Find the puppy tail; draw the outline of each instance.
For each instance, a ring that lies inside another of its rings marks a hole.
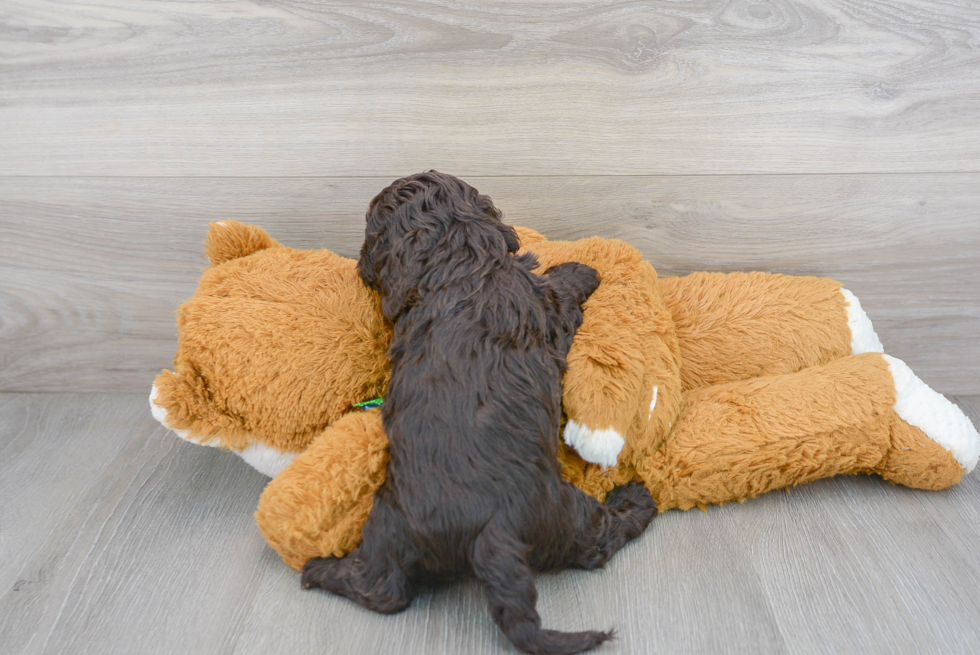
[[[212,266],[216,266],[222,263],[249,255],[264,249],[279,247],[279,243],[260,227],[230,220],[209,223],[209,230],[205,246],[205,252]]]
[[[613,637],[612,632],[591,631],[579,632],[563,632],[542,629],[540,617],[535,608],[537,595],[532,571],[526,560],[527,546],[516,539],[510,532],[491,521],[483,530],[474,542],[471,558],[474,574],[484,585],[492,618],[512,643],[523,652],[541,655],[571,655],[592,649]]]
[[[539,630],[535,639],[531,641],[534,645],[530,647],[526,647],[511,637],[511,641],[519,648],[527,653],[562,655],[570,655],[590,650],[595,648],[613,637],[612,631],[607,632],[595,631],[573,632],[562,632],[551,630]]]

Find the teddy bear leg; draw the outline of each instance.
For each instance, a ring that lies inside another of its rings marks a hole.
[[[612,250],[616,264],[587,257],[582,259],[600,272],[602,282],[586,303],[584,320],[576,335],[567,358],[568,368],[563,378],[563,406],[568,419],[563,431],[563,440],[587,462],[621,470],[630,463],[634,446],[656,439],[665,432],[680,406],[680,358],[672,320],[657,291],[655,271],[646,262],[629,260],[633,253]],[[595,249],[585,254],[595,255]]]
[[[149,399],[151,414],[159,423],[176,434],[179,438],[200,443],[192,439],[190,430],[173,427],[174,423],[171,418],[171,408],[175,407],[179,408],[187,405],[187,401],[181,402],[176,396],[180,396],[182,391],[188,391],[181,388],[178,376],[169,371],[165,371],[159,375],[151,388]],[[216,442],[205,442],[201,445],[220,445]],[[161,389],[163,389],[166,396],[161,398]]]
[[[943,489],[958,483],[963,475],[972,471],[980,457],[980,435],[967,416],[957,406],[929,387],[901,360],[883,354],[894,381],[896,400],[890,419],[891,447],[886,456],[874,470],[887,480],[909,487],[932,490]]]
[[[980,436],[962,411],[918,379],[900,360],[876,353],[866,353],[785,375],[731,383],[686,392],[683,414],[662,448],[637,465],[637,475],[649,486],[661,509],[698,507],[753,497],[761,493],[839,474],[876,473],[891,481],[914,488],[939,489],[952,485],[975,466],[980,453]]]
[[[298,570],[310,559],[318,557],[341,557],[351,551],[360,543],[362,530],[372,508],[375,493],[384,481],[388,458],[387,449],[388,443],[379,410],[350,413],[334,423],[316,438],[305,451],[267,485],[260,498],[256,515],[257,524],[271,547],[276,550],[288,565]]]
[[[544,274],[559,302],[561,325],[556,349],[566,358],[576,332],[583,320],[582,305],[595,291],[599,284],[595,269],[576,262],[565,262],[549,268]],[[592,429],[570,417],[563,432],[563,440],[578,452],[585,460],[607,466],[614,466],[625,443],[625,437],[611,425],[601,429]],[[574,373],[566,376],[566,385],[576,386]]]
[[[637,475],[649,487],[661,510],[673,508],[687,509],[749,498],[765,492],[839,474],[874,470],[883,460],[891,447],[891,419],[895,398],[891,372],[882,355],[868,354],[846,357],[826,365],[812,367],[799,372],[723,384],[685,392],[682,414],[663,447],[636,464]]]
[[[546,241],[519,229],[522,245],[538,259],[542,272],[573,261],[597,270],[601,283],[585,304],[583,321],[576,333],[566,359],[567,369],[563,378],[563,409],[568,419],[563,430],[563,442],[589,463],[621,469],[629,459],[632,444],[666,430],[667,414],[675,415],[680,402],[679,364],[673,321],[660,296],[656,272],[635,247],[614,239],[589,238],[571,242]],[[655,398],[657,402],[657,414],[651,417]]]
[[[659,282],[665,302],[673,315],[682,356],[681,376],[684,389],[692,389],[763,376],[797,372],[811,366],[826,364],[845,356],[884,351],[871,323],[856,297],[833,279],[749,272],[745,273],[695,273],[681,278],[662,278]]]

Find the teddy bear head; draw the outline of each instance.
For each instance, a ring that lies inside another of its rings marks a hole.
[[[189,441],[232,449],[263,473],[274,476],[321,431],[364,400],[383,395],[389,375],[385,357],[392,331],[381,315],[378,297],[358,280],[355,261],[324,250],[298,250],[282,247],[259,228],[232,221],[211,223],[206,248],[211,266],[204,271],[195,294],[177,309],[179,341],[172,371],[164,371],[155,379],[150,405],[157,419]]]

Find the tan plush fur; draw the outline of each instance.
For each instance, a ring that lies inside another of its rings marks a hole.
[[[663,278],[658,285],[672,316],[681,348],[681,378],[684,390],[764,376],[796,372],[810,366],[829,363],[851,353],[850,332],[842,318],[846,311],[840,283],[830,279],[749,272],[745,273],[696,273],[680,278]]]
[[[638,475],[646,482],[661,507],[686,509],[752,497],[765,492],[833,475],[874,470],[890,449],[890,419],[895,399],[891,376],[882,357],[878,353],[844,357],[834,362],[795,373],[767,376],[699,388],[685,393],[683,412],[665,447],[639,466]],[[711,449],[703,449],[704,435],[711,434]]]
[[[310,558],[331,555],[339,557],[354,549],[360,540],[360,533],[373,503],[373,495],[382,484],[387,462],[387,440],[380,417],[380,411],[374,410],[353,412],[340,419],[313,441],[307,450],[295,459],[288,469],[289,475],[280,474],[264,493],[256,517],[269,542],[291,567],[298,569]]]
[[[703,274],[661,279],[635,248],[616,240],[549,241],[532,230],[517,228],[523,246],[537,254],[544,268],[575,260],[598,269],[602,284],[584,306],[584,321],[569,352],[563,402],[567,418],[594,430],[613,430],[626,440],[615,467],[606,468],[586,462],[563,442],[559,454],[565,478],[601,500],[614,485],[638,478],[650,489],[661,509],[685,509],[749,498],[764,492],[838,474],[875,473],[905,486],[937,490],[959,482],[964,470],[951,453],[897,415],[894,384],[885,359],[877,352],[852,356],[845,302],[837,281],[757,273]],[[357,279],[353,261],[325,251],[299,251],[281,247],[259,228],[229,221],[212,225],[207,248],[213,267],[204,272],[197,292],[179,311],[180,342],[173,370],[158,375],[156,404],[167,410],[166,425],[239,451],[251,442],[300,455],[268,484],[255,515],[263,534],[289,565],[299,569],[310,557],[345,554],[355,546],[385,471],[387,442],[378,412],[353,409],[351,405],[383,394],[388,375],[385,353],[391,336],[374,296]]]
[[[941,490],[961,481],[964,469],[944,448],[924,434],[920,429],[908,424],[893,411],[890,416],[890,446],[883,460],[871,470],[892,482],[914,488],[929,490]]]
[[[283,452],[302,452],[316,435],[351,410],[351,404],[381,395],[389,377],[386,355],[391,333],[381,314],[378,299],[359,282],[354,261],[324,250],[302,251],[282,247],[256,233],[259,228],[229,222],[212,225],[206,252],[217,262],[234,253],[247,254],[212,267],[203,273],[197,292],[178,309],[179,344],[173,373],[166,371],[157,377],[158,403],[167,409],[170,428],[189,430],[199,442],[215,439],[237,451],[254,439]]]
[[[210,224],[210,234],[205,246],[205,252],[212,266],[216,266],[225,262],[240,258],[268,248],[279,247],[278,242],[267,234],[262,228],[252,225],[243,224],[236,221],[223,221]]]

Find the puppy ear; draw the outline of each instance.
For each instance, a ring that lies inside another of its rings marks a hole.
[[[382,277],[386,282],[382,302],[382,312],[392,323],[419,299],[418,286],[424,270],[424,263],[414,259],[415,253],[402,250],[398,256],[389,257]]]
[[[362,246],[357,264],[357,273],[367,287],[379,293],[380,289],[377,270],[375,263],[374,249],[369,247],[369,242],[365,241]]]
[[[426,242],[432,239],[425,231],[415,230],[401,237],[395,247],[389,247],[384,236],[369,250],[367,241],[363,247],[358,265],[359,275],[368,286],[382,295],[382,312],[387,319],[393,322],[419,299],[418,288],[426,268],[426,254],[432,246]]]

